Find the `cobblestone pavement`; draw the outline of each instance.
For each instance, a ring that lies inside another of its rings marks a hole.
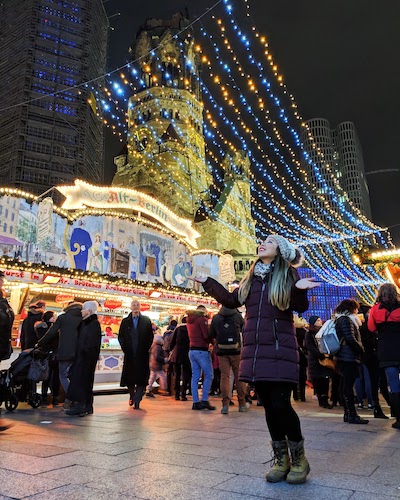
[[[21,404],[12,415],[2,410],[1,416],[17,425],[0,435],[0,500],[12,498],[94,500],[138,498],[159,500],[168,499],[242,500],[256,498],[281,499],[321,499],[383,500],[400,499],[400,432],[391,428],[392,420],[371,419],[367,426],[348,425],[342,422],[340,409],[321,410],[308,393],[307,402],[295,404],[301,419],[311,471],[306,485],[292,486],[285,483],[267,484],[264,479],[270,457],[269,439],[262,409],[253,404],[249,413],[238,413],[237,403],[226,417],[220,414],[220,401],[213,398],[218,411],[191,411],[191,401],[181,402],[161,396],[143,401],[141,412],[128,407],[128,395],[96,396],[95,401],[95,414],[82,418],[66,417],[60,408],[40,408],[36,410]],[[372,413],[367,410],[361,410],[363,417]]]

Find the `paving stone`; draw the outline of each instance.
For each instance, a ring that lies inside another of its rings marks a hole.
[[[110,500],[109,491],[105,492],[94,488],[88,488],[82,485],[68,485],[57,488],[35,495],[29,497],[30,499],[41,500],[92,500]],[[136,498],[136,497],[126,494],[127,495],[113,494],[112,500],[126,500],[129,498]]]
[[[324,487],[314,484],[311,479],[302,485],[290,485],[284,482],[275,484],[269,483],[264,479],[245,476],[237,476],[229,480],[214,487],[215,489],[219,489],[228,492],[235,492],[243,494],[250,491],[252,495],[264,498],[283,500],[308,500],[313,499],[324,500],[349,499],[354,492],[350,490]]]
[[[53,489],[64,484],[53,481],[48,481],[39,477],[6,470],[0,468],[0,495],[7,496],[18,499],[41,492]]]

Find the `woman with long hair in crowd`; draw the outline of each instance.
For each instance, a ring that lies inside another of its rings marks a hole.
[[[378,332],[378,350],[377,350],[380,366],[385,368],[387,380],[390,389],[391,407],[396,420],[392,427],[396,429],[400,429],[400,303],[397,289],[394,284],[387,283],[382,285],[379,289],[375,305],[371,308],[368,320],[368,328],[373,332]]]
[[[344,421],[353,424],[368,424],[368,420],[362,418],[357,414],[355,406],[354,389],[355,380],[359,377],[359,372],[362,355],[364,351],[361,340],[359,329],[361,325],[361,320],[357,315],[359,307],[359,303],[352,299],[344,299],[336,308],[334,317],[337,335],[340,342],[340,349],[335,355],[337,369],[341,375],[340,390],[343,399],[344,409]]]
[[[258,257],[235,291],[231,293],[212,278],[194,278],[203,285],[204,289],[219,302],[230,309],[246,305],[246,316],[243,331],[243,345],[240,369],[240,380],[254,383],[258,395],[265,409],[266,420],[272,440],[273,458],[274,462],[271,470],[265,475],[268,482],[286,481],[292,484],[304,483],[310,470],[304,449],[304,441],[298,416],[291,405],[290,396],[299,379],[299,360],[293,318],[293,310],[300,313],[306,311],[308,307],[307,290],[319,286],[313,279],[301,278],[294,266],[301,265],[302,253],[281,235],[271,235],[258,248]],[[290,449],[291,459],[289,459],[288,448]]]

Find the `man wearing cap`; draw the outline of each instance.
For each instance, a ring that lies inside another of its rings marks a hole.
[[[28,311],[27,317],[23,320],[21,328],[20,340],[21,350],[29,349],[34,347],[38,340],[36,332],[34,326],[36,322],[42,322],[44,312],[45,312],[46,303],[41,300],[30,303]]]

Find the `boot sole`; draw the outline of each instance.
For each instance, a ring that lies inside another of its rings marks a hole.
[[[287,478],[286,477],[286,481],[288,484],[292,484],[294,485],[299,484],[303,484],[306,482],[307,478],[307,476],[310,472],[310,466],[308,465],[306,472],[306,477],[299,479],[301,480],[294,478],[295,479]]]
[[[282,482],[286,480],[287,476],[290,471],[289,471],[281,478],[277,479],[265,477],[266,481],[271,483],[275,483]]]

